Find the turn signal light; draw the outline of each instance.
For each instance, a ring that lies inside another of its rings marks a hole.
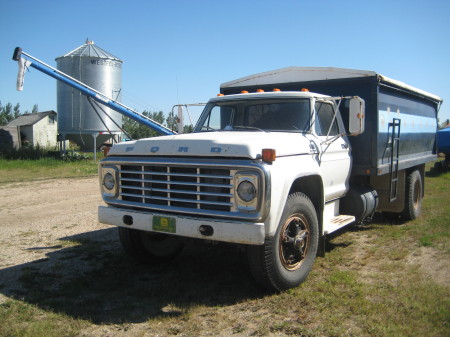
[[[276,160],[276,150],[274,149],[263,149],[262,152],[262,159],[264,162],[271,163]]]

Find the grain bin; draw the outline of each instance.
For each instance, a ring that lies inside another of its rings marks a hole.
[[[112,109],[102,106],[102,111],[98,106],[94,109],[88,99],[80,92],[61,82],[57,82],[57,91],[58,131],[64,140],[70,140],[75,142],[84,150],[94,150],[110,138],[112,133],[115,139],[120,136],[122,123],[122,115]],[[82,82],[109,97],[120,102],[121,96],[121,86],[122,78],[121,74],[123,61],[96,45],[91,41],[87,40],[85,44],[62,56],[56,58],[57,69]]]

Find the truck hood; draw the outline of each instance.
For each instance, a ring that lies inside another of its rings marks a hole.
[[[269,132],[255,132],[228,131],[224,132],[207,132],[156,137],[121,143],[114,145],[108,155],[147,156],[188,156],[211,157],[237,157],[255,159],[261,158],[261,152],[263,148],[275,149],[277,157],[298,154],[310,153],[310,142],[307,138],[307,134],[297,133]]]

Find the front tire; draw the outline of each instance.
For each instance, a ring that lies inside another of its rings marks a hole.
[[[251,271],[256,281],[264,287],[271,290],[280,291],[292,288],[297,286],[304,281],[312,268],[318,249],[319,230],[317,216],[314,206],[308,197],[302,193],[296,193],[289,195],[278,227],[275,236],[266,238],[264,245],[260,246],[248,246],[248,258]]]
[[[423,196],[423,186],[422,177],[419,171],[415,170],[408,175],[406,179],[405,198],[405,207],[402,213],[402,218],[407,221],[416,219],[420,215]]]
[[[169,262],[179,255],[184,246],[183,242],[177,237],[159,233],[148,232],[129,228],[119,227],[119,235],[120,241],[126,253],[138,261],[145,264],[160,264]]]

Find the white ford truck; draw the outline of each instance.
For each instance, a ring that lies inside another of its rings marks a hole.
[[[221,85],[221,94],[208,102],[192,133],[138,140],[115,145],[99,166],[101,192],[106,205],[98,208],[99,222],[118,226],[120,239],[125,251],[140,261],[149,263],[170,261],[180,253],[187,238],[221,241],[245,245],[251,270],[256,281],[267,288],[279,291],[297,286],[306,278],[317,255],[322,254],[326,235],[354,222],[361,222],[371,217],[375,211],[395,213],[407,220],[419,216],[424,186],[424,164],[436,158],[434,154],[437,112],[442,101],[439,97],[370,71],[330,68],[291,67],[241,78]]]

